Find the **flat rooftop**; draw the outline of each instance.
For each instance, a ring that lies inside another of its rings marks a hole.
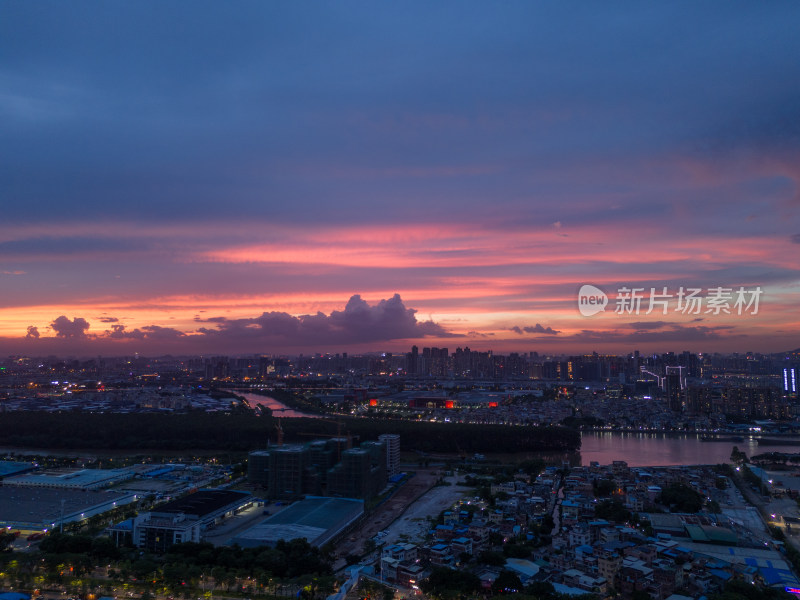
[[[23,527],[30,524],[58,523],[61,517],[63,499],[63,512],[65,521],[72,515],[88,512],[94,507],[115,502],[126,503],[133,498],[133,494],[99,491],[93,491],[24,487],[0,486],[0,522],[13,527]]]
[[[295,503],[278,513],[233,538],[230,543],[237,543],[243,547],[251,547],[261,545],[272,545],[280,539],[289,540],[297,538],[305,538],[310,544],[320,546],[335,536],[349,524],[363,514],[364,504],[362,500],[342,498],[316,497],[307,497],[306,499]]]
[[[228,490],[201,490],[184,497],[168,502],[152,509],[152,513],[182,513],[196,516],[201,518],[230,505],[237,503],[243,503],[252,497],[250,493]]]
[[[4,480],[4,485],[61,487],[80,488],[107,485],[134,476],[134,471],[128,467],[118,469],[63,469],[35,472],[9,477]]]
[[[32,470],[35,466],[31,463],[8,461],[0,461],[0,478],[6,477]]]

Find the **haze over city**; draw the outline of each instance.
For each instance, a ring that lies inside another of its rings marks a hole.
[[[657,351],[779,352],[800,346],[800,191],[800,39],[796,34],[800,4],[690,3],[573,5],[523,2],[403,4],[5,2],[0,27],[4,53],[0,99],[0,353],[58,355],[406,351],[413,345],[545,353]],[[578,290],[588,283],[610,295],[605,312],[585,317],[578,310]],[[641,310],[618,311],[621,288],[641,288]],[[702,289],[702,308],[679,311],[680,290]],[[724,311],[707,303],[718,287],[730,294]],[[654,289],[668,304],[649,306]],[[749,304],[736,306],[738,289]]]

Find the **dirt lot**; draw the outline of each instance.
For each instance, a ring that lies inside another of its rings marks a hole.
[[[419,498],[396,520],[387,529],[387,535],[381,540],[386,544],[391,544],[398,541],[401,537],[413,543],[420,541],[426,535],[430,525],[428,521],[429,516],[435,517],[441,512],[451,507],[466,494],[472,491],[472,488],[452,485],[457,480],[453,477],[448,479],[450,486],[435,487]]]
[[[337,570],[345,565],[344,557],[349,554],[361,554],[366,541],[374,536],[380,531],[385,529],[399,517],[401,513],[432,488],[441,473],[438,469],[420,469],[399,491],[367,518],[359,528],[349,533],[342,542],[337,545],[337,556],[341,557],[336,563]],[[436,489],[451,490],[450,486]]]

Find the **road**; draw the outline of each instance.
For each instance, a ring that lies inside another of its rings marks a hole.
[[[467,491],[472,489],[453,485],[433,487],[442,474],[438,469],[421,469],[390,498],[378,508],[355,530],[349,533],[344,540],[337,544],[337,560],[334,566],[337,571],[345,566],[345,557],[350,554],[363,555],[365,543],[383,529],[389,529],[389,535],[384,536],[384,541],[396,541],[402,535],[410,536],[428,526],[425,517],[431,514],[435,517],[442,510],[451,505]],[[454,483],[456,478],[451,476],[448,481]],[[392,525],[402,516],[397,525]]]

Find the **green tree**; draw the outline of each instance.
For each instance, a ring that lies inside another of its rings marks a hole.
[[[109,560],[111,561],[119,559],[121,555],[119,548],[115,545],[114,541],[108,537],[97,537],[92,540],[90,553],[100,560]]]
[[[15,535],[5,530],[0,530],[0,552],[5,551],[12,545],[16,538]]]
[[[479,554],[478,559],[479,562],[490,566],[501,566],[505,565],[506,559],[505,555],[501,553],[485,550]]]
[[[526,595],[532,596],[538,600],[557,600],[558,596],[552,583],[539,581],[535,581],[525,586],[524,590]]]
[[[682,483],[672,483],[663,490],[659,498],[659,502],[669,508],[670,512],[678,512],[695,513],[701,510],[703,503],[703,496],[690,487]]]
[[[504,593],[519,593],[523,588],[520,578],[516,573],[504,569],[498,576],[492,585],[492,590],[495,594]]]
[[[609,520],[610,521],[621,523],[628,521],[631,517],[631,513],[624,506],[620,500],[613,499],[615,500],[604,500],[595,506],[595,517]]]
[[[741,464],[749,461],[748,460],[747,455],[743,452],[739,450],[738,446],[734,446],[731,453],[730,459],[732,463],[737,464]]]
[[[725,586],[721,592],[711,595],[709,600],[789,600],[795,596],[779,589],[762,587],[746,583],[739,580],[731,580],[725,584]]]
[[[606,478],[593,481],[593,487],[594,495],[599,498],[609,497],[617,488],[616,482],[612,479],[604,479]]]
[[[422,581],[420,585],[422,591],[428,595],[439,599],[452,598],[458,598],[478,591],[482,588],[480,580],[475,574],[465,571],[459,571],[441,567],[436,567],[428,578]]]
[[[503,554],[508,557],[517,558],[528,558],[530,555],[532,550],[529,546],[522,544],[513,542],[506,544],[503,548]]]

